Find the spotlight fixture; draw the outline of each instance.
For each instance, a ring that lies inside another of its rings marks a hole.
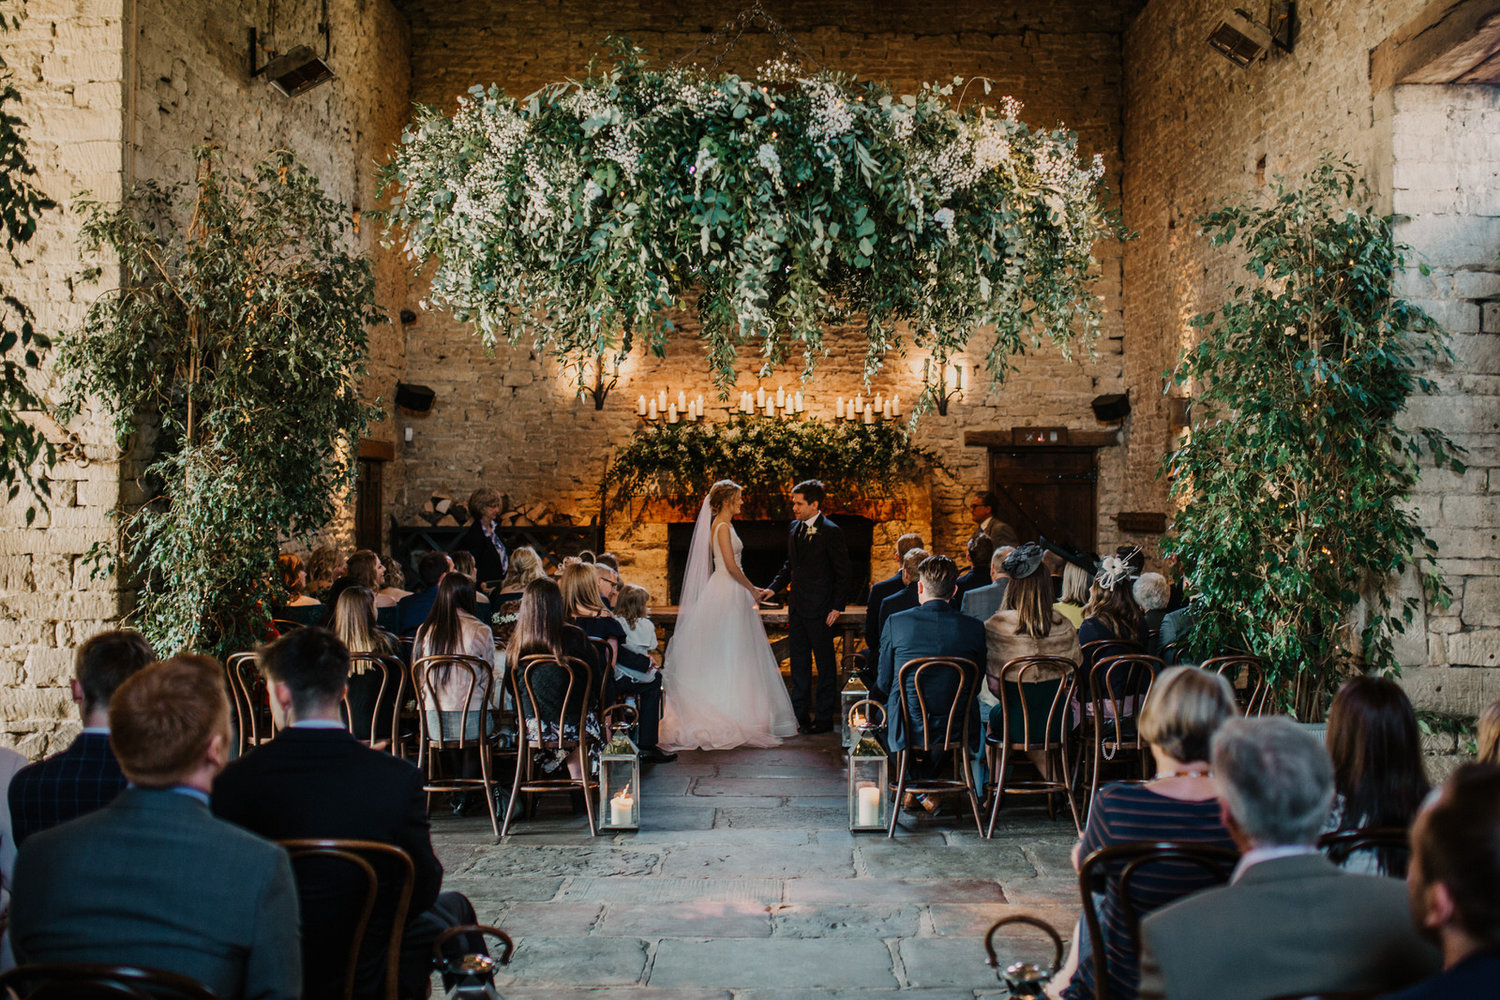
[[[1209,46],[1243,69],[1266,56],[1273,47],[1290,53],[1296,28],[1296,5],[1290,0],[1270,0],[1266,23],[1262,23],[1242,8],[1236,8],[1221,17],[1207,39]]]
[[[255,27],[250,27],[250,75],[252,79],[264,76],[271,87],[286,97],[294,97],[333,79],[334,74],[327,62],[331,49],[331,30],[328,9],[328,0],[322,0],[321,19],[316,28],[323,38],[324,53],[320,58],[309,45],[298,45],[274,58],[264,66],[258,66],[258,36]],[[276,28],[276,2],[270,2],[270,29],[267,36],[274,41]],[[275,48],[267,50],[274,54]]]

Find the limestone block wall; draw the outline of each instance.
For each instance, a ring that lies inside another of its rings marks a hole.
[[[1371,94],[1370,51],[1425,7],[1425,0],[1322,0],[1298,4],[1300,31],[1294,50],[1242,70],[1210,50],[1205,40],[1224,7],[1209,0],[1151,0],[1127,31],[1124,202],[1127,224],[1141,236],[1125,248],[1125,378],[1141,390],[1133,419],[1137,444],[1163,451],[1169,439],[1166,417],[1148,390],[1192,336],[1187,319],[1224,301],[1226,284],[1239,280],[1231,253],[1209,249],[1193,220],[1222,199],[1263,191],[1274,175],[1297,176],[1327,148],[1361,165],[1382,206],[1413,217],[1398,231],[1438,268],[1429,281],[1410,273],[1405,288],[1455,334],[1456,362],[1436,372],[1440,395],[1413,401],[1409,418],[1442,426],[1471,449],[1471,471],[1464,477],[1429,472],[1416,499],[1417,514],[1442,547],[1442,565],[1458,597],[1452,610],[1432,615],[1402,648],[1404,663],[1493,665],[1497,513],[1488,491],[1495,461],[1494,350],[1483,317],[1495,311],[1497,230],[1494,88],[1405,87],[1378,95]],[[1495,680],[1487,671],[1470,671],[1460,685],[1453,670],[1407,671],[1413,692],[1425,706],[1473,711]],[[1127,506],[1146,509],[1164,502],[1164,483],[1131,475],[1126,482]]]
[[[437,390],[437,405],[424,417],[406,418],[415,440],[400,447],[407,481],[392,513],[409,519],[434,488],[464,493],[483,480],[519,499],[550,502],[586,521],[597,512],[600,478],[611,452],[636,429],[634,402],[641,393],[666,387],[713,399],[706,362],[693,339],[697,326],[693,316],[674,317],[680,329],[665,360],[633,355],[604,411],[576,403],[553,363],[537,359],[524,344],[487,355],[472,333],[440,312],[428,311],[407,332],[408,379]],[[1103,153],[1116,188],[1121,174],[1121,37],[1130,9],[1095,3],[874,5],[846,0],[815,3],[776,3],[772,11],[814,58],[829,67],[913,89],[926,81],[986,75],[996,82],[990,101],[1010,93],[1027,104],[1022,117],[1040,128],[1063,122],[1080,133],[1083,154]],[[582,72],[609,33],[627,33],[658,65],[690,53],[744,5],[723,0],[698,6],[685,18],[682,7],[653,0],[628,6],[530,0],[462,4],[417,0],[403,5],[412,22],[412,99],[448,109],[470,85],[496,83],[515,96]],[[936,547],[958,555],[971,530],[965,499],[987,479],[986,451],[963,446],[964,432],[1036,424],[1099,430],[1087,403],[1096,395],[1123,389],[1120,250],[1100,247],[1107,323],[1095,357],[1066,362],[1049,348],[1027,356],[1000,392],[987,393],[978,385],[944,417],[924,417],[917,436],[953,473],[935,477],[929,500]],[[808,417],[831,419],[837,398],[861,391],[862,339],[856,330],[833,335],[808,391]],[[1153,469],[1157,456],[1140,453],[1128,432],[1125,445],[1101,452],[1100,539],[1112,545],[1120,536],[1107,515],[1120,511],[1128,468]],[[612,524],[608,545],[640,561],[634,572],[650,587],[664,580],[665,562],[649,532],[623,538]],[[922,356],[891,357],[870,388],[910,403],[918,393]],[[724,61],[725,68],[747,74],[781,50],[771,36],[751,28]],[[794,386],[801,360],[757,383],[758,358],[745,358],[737,388]],[[877,553],[876,574],[891,569],[889,546]],[[413,304],[426,295],[420,280],[410,292]],[[699,60],[706,67],[720,51],[711,47]]]

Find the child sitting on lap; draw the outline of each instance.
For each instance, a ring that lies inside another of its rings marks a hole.
[[[638,585],[625,585],[620,590],[616,601],[615,616],[625,631],[625,648],[653,658],[658,646],[656,627],[649,617],[649,593]]]

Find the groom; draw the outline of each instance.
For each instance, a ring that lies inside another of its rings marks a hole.
[[[788,603],[792,702],[803,733],[831,732],[838,699],[838,664],[835,658],[832,626],[843,611],[848,594],[851,572],[844,536],[836,524],[821,513],[821,504],[826,496],[822,481],[811,479],[798,484],[790,495],[794,517],[788,541],[788,558],[766,592],[777,593],[791,583]],[[816,697],[811,693],[813,658],[817,661]]]

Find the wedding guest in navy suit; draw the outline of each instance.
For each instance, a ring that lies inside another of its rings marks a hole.
[[[790,586],[788,605],[792,702],[803,733],[831,732],[838,702],[839,665],[834,653],[833,625],[845,608],[850,589],[851,567],[842,530],[820,511],[826,493],[822,482],[814,479],[799,483],[790,494],[794,518],[788,538],[788,558],[767,589],[774,593]],[[814,659],[817,667],[816,691],[812,690]]]
[[[988,586],[992,583],[991,574],[991,561],[997,546],[987,535],[977,534],[968,541],[967,550],[971,569],[959,576],[956,585],[955,602],[961,606],[963,598],[971,591]]]
[[[985,624],[962,614],[951,605],[957,574],[956,564],[947,556],[935,555],[922,560],[917,579],[919,607],[893,615],[884,623],[880,651],[878,684],[888,692],[888,750],[906,750],[908,736],[902,724],[899,699],[905,698],[909,715],[918,719],[920,710],[915,687],[899,692],[893,688],[899,668],[910,660],[923,657],[947,656],[965,659],[975,664],[978,678],[985,676],[986,640]],[[922,692],[927,708],[929,732],[942,725],[955,698],[962,696],[951,671],[923,678]],[[935,776],[948,762],[941,754],[930,759],[913,763],[911,774],[919,779]],[[977,748],[979,737],[978,705],[973,688],[967,692],[971,749]]]
[[[129,630],[106,631],[88,639],[76,652],[75,676],[71,683],[73,701],[80,706],[84,729],[66,750],[19,770],[11,781],[8,796],[11,822],[17,846],[31,834],[93,811],[111,802],[127,783],[109,743],[108,715],[111,697],[122,682],[157,658],[140,633]]]
[[[878,605],[867,609],[867,615],[873,615],[873,625],[867,619],[867,629],[873,638],[873,648],[877,660],[876,679],[872,687],[872,695],[882,702],[889,693],[880,683],[878,669],[878,657],[885,623],[892,615],[916,608],[920,604],[917,593],[918,567],[931,554],[919,545],[907,551],[903,557],[901,577],[903,583],[901,587],[882,600]]]
[[[302,992],[297,892],[288,856],[282,848],[213,816],[208,806],[211,784],[228,759],[231,733],[223,669],[208,656],[184,654],[137,671],[116,689],[109,709],[110,741],[130,787],[103,808],[28,838],[17,858],[10,931],[19,964],[96,962],[163,969],[196,979],[224,1000],[300,1000]]]
[[[398,627],[402,635],[414,633],[426,620],[436,602],[438,585],[445,574],[453,569],[453,562],[446,552],[433,551],[424,554],[418,562],[418,572],[423,589],[401,599],[397,605]]]
[[[458,892],[440,892],[443,870],[432,848],[422,774],[415,765],[361,744],[340,722],[340,702],[347,688],[351,655],[330,631],[305,627],[262,649],[258,660],[267,679],[272,712],[282,729],[277,737],[230,764],[215,782],[212,803],[215,815],[271,840],[338,838],[376,841],[401,848],[413,860],[414,878],[398,973],[400,997],[424,996],[431,967],[431,945],[437,934],[451,926],[476,922],[473,906]],[[346,969],[349,884],[348,867],[299,865],[305,998],[339,996]],[[395,882],[387,876],[356,972],[355,998],[381,998]]]
[[[923,548],[922,537],[914,532],[900,535],[896,544],[898,567],[896,573],[872,585],[866,603],[866,614],[865,634],[868,657],[872,660],[879,654],[879,632],[874,626],[881,603],[887,598],[898,592],[907,585],[903,573],[904,559],[909,550]]]

